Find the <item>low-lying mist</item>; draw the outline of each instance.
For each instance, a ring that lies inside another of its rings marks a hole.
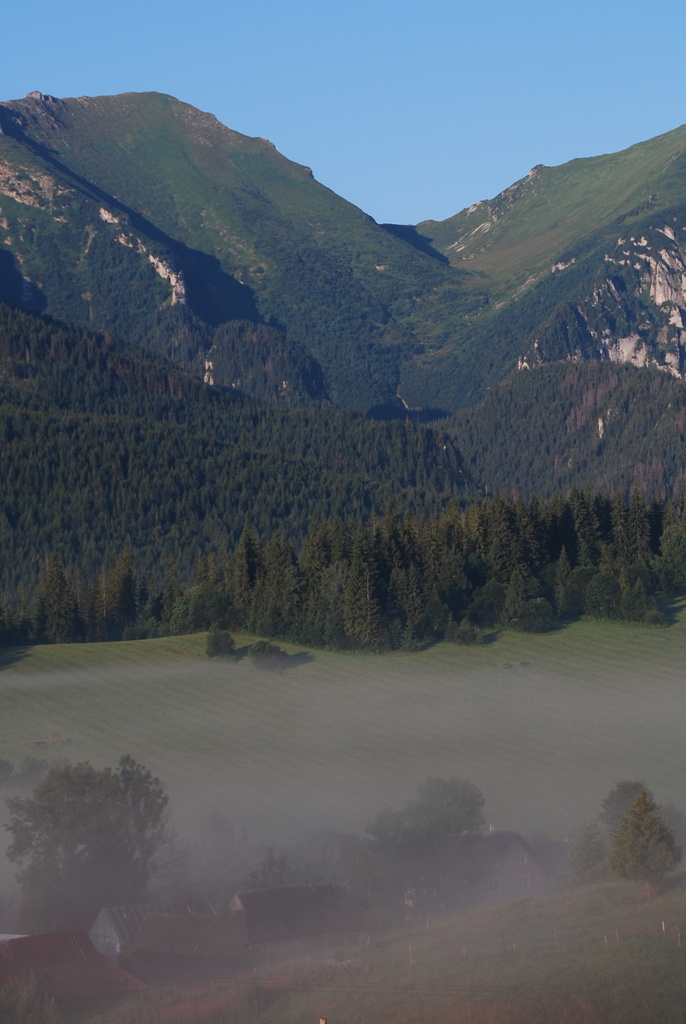
[[[506,632],[484,648],[466,649],[444,644],[413,654],[365,656],[316,652],[312,658],[295,659],[282,673],[261,671],[247,659],[205,659],[202,637],[63,648],[35,648],[0,672],[0,757],[18,765],[31,756],[51,762],[87,760],[98,766],[115,764],[122,753],[130,753],[164,782],[179,840],[192,861],[222,859],[222,841],[233,848],[237,876],[252,869],[269,848],[296,850],[308,835],[330,831],[361,835],[366,823],[384,806],[399,806],[414,795],[418,781],[430,776],[467,778],[483,791],[487,824],[554,839],[573,833],[596,812],[600,802],[617,778],[645,778],[660,801],[680,805],[683,770],[682,621],[667,630],[646,630],[615,624],[578,623],[561,632],[535,637]]]

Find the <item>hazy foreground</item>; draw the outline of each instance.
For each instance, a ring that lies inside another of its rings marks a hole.
[[[0,670],[0,756],[17,764],[27,757],[111,764],[125,751],[146,764],[168,784],[173,814],[178,823],[195,824],[217,808],[254,839],[279,842],[321,825],[358,831],[381,806],[404,802],[427,775],[460,776],[474,781],[486,795],[486,816],[496,827],[560,837],[597,813],[600,800],[619,777],[645,778],[659,800],[681,806],[684,771],[683,724],[685,711],[686,614],[680,610],[674,625],[666,629],[588,621],[539,637],[505,631],[480,649],[443,644],[419,653],[366,656],[289,650],[294,657],[281,675],[258,671],[249,660],[213,661],[204,656],[205,635],[115,644],[38,647],[23,652]]]

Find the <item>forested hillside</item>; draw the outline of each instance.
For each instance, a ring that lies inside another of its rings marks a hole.
[[[96,573],[127,545],[135,552],[137,571],[160,576],[168,554],[177,555],[182,575],[196,558],[236,542],[247,519],[265,539],[279,526],[297,546],[315,517],[338,515],[350,521],[381,511],[390,498],[404,511],[435,510],[464,489],[458,452],[444,433],[410,423],[376,423],[353,413],[260,406],[229,390],[207,387],[159,356],[143,357],[137,347],[118,343],[108,335],[75,329],[0,305],[0,476],[3,480],[0,513],[1,586],[6,593],[31,592],[47,554],[56,550],[68,568]]]
[[[475,483],[488,492],[546,497],[577,487],[627,495],[634,487],[647,496],[657,493],[679,500],[686,489],[686,391],[682,382],[663,372],[613,364],[592,362],[584,364],[561,363],[517,373],[491,389],[484,402],[461,411],[445,424],[460,449],[467,468]]]
[[[663,531],[681,529],[686,411],[683,375],[686,364],[686,135],[683,128],[618,154],[535,171],[502,194],[439,225],[381,226],[314,180],[309,169],[285,160],[268,141],[234,133],[208,114],[158,93],[61,100],[38,93],[0,105],[0,468],[0,587],[11,608],[4,617],[27,636],[51,636],[36,606],[38,581],[51,565],[79,607],[68,635],[88,639],[225,622],[268,635],[349,646],[396,647],[497,623],[540,629],[582,612],[651,619],[655,588],[680,579],[678,567],[665,575]],[[135,610],[113,625],[106,612],[124,558]],[[247,536],[255,549],[248,594],[235,598],[230,567]],[[194,580],[221,587],[215,616],[187,611]],[[590,540],[562,528],[581,496],[598,524]],[[650,525],[648,544],[621,541],[622,504]],[[565,560],[577,580],[572,604],[558,596]],[[358,578],[368,606],[363,625],[350,594]],[[274,611],[284,594],[293,585],[289,611]],[[481,507],[465,504],[493,494],[504,496]],[[446,540],[459,519],[460,544]],[[271,544],[282,560],[268,570]],[[306,562],[321,541],[316,568]]]

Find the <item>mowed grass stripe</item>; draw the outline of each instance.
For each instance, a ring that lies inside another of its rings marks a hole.
[[[419,653],[367,656],[317,651],[280,675],[258,671],[249,661],[211,661],[203,656],[204,636],[104,645],[32,648],[0,672],[0,756],[15,761],[30,756],[112,763],[122,752],[130,752],[163,778],[181,817],[201,818],[217,807],[265,837],[321,824],[358,829],[382,806],[405,802],[426,775],[460,775],[481,785],[487,800],[487,817],[499,827],[542,829],[558,836],[596,813],[599,801],[618,777],[644,777],[659,798],[679,804],[686,757],[681,753],[686,699],[684,695],[685,621],[683,611],[670,629],[650,629],[615,623],[582,622],[543,637],[503,632],[491,643],[472,649],[442,643]]]

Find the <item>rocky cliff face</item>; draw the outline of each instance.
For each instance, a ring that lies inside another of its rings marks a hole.
[[[686,372],[686,228],[674,218],[673,223],[647,228],[640,233],[618,238],[615,247],[604,255],[604,267],[598,271],[592,292],[578,301],[565,303],[542,325],[529,349],[522,354],[518,363],[520,370],[563,359],[575,362],[591,358],[643,367],[654,367],[681,378]],[[554,272],[564,271],[568,265],[553,267]]]

